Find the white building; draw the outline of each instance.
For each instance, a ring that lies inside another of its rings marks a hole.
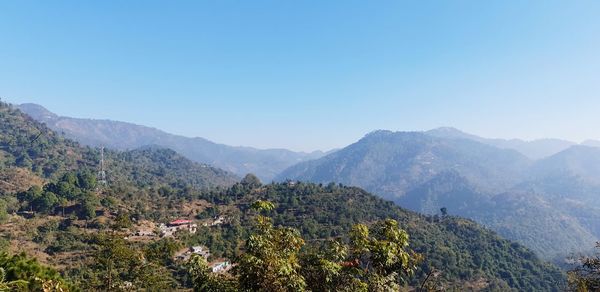
[[[193,223],[193,221],[189,220],[180,219],[167,223],[166,225],[164,224],[160,224],[159,228],[161,232],[161,236],[164,237],[168,237],[173,236],[174,233],[181,230],[185,230],[193,234],[197,232],[197,224]]]
[[[218,273],[227,271],[232,267],[229,261],[223,261],[225,262],[220,262],[212,265],[211,268],[213,273]]]

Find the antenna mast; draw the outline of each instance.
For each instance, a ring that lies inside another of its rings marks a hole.
[[[98,173],[99,180],[99,184],[104,185],[106,185],[107,184],[105,168],[104,167],[104,147],[101,147],[101,155],[100,166],[100,170]]]

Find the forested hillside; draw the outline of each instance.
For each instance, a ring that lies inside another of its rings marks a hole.
[[[78,143],[60,136],[41,123],[37,122],[13,107],[5,103],[0,103],[0,166],[5,174],[19,172],[42,179],[55,179],[68,171],[83,170],[95,173],[100,170],[100,149],[80,146]],[[185,183],[200,188],[230,185],[238,179],[233,175],[225,171],[206,165],[194,163],[184,158],[173,151],[156,147],[148,148],[123,152],[105,150],[105,159],[106,169],[109,181],[144,182],[141,178],[145,176],[157,183],[171,182],[176,178]],[[0,185],[0,191],[3,187],[8,188],[9,184]],[[40,180],[30,179],[31,181],[39,184]]]
[[[560,271],[553,267],[540,261],[535,254],[524,247],[501,238],[494,233],[469,220],[448,216],[424,216],[399,208],[392,202],[380,199],[358,188],[341,186],[330,184],[325,186],[308,183],[283,183],[268,185],[253,189],[237,187],[215,194],[209,200],[218,204],[229,202],[231,197],[241,197],[235,204],[243,210],[255,199],[271,200],[277,207],[273,216],[275,224],[296,227],[308,241],[343,236],[355,222],[373,222],[386,218],[397,219],[410,236],[411,248],[425,256],[425,262],[418,270],[417,279],[422,279],[429,272],[435,270],[440,272],[438,280],[446,287],[457,286],[461,290],[480,281],[501,289],[507,285],[520,291],[527,290],[545,291],[557,289],[564,284]],[[243,216],[241,222],[249,222]]]
[[[416,286],[429,275],[430,285],[443,288],[505,291],[509,289],[521,290],[554,291],[566,285],[564,275],[555,267],[541,261],[527,248],[503,239],[471,221],[450,216],[425,216],[407,211],[357,188],[292,182],[264,185],[251,175],[232,185],[235,178],[223,171],[191,162],[172,151],[153,147],[125,152],[106,151],[105,155],[108,183],[104,185],[96,179],[100,150],[81,146],[59,136],[6,104],[1,104],[2,131],[2,173],[11,172],[10,185],[17,176],[25,182],[18,188],[5,188],[2,193],[1,246],[10,253],[25,251],[46,265],[56,267],[69,284],[86,290],[156,287],[171,289],[192,287],[184,263],[176,255],[190,246],[205,246],[210,252],[209,260],[217,262],[223,258],[235,261],[247,250],[244,244],[250,234],[256,213],[250,211],[250,205],[257,200],[271,201],[277,208],[271,213],[275,226],[295,227],[306,240],[306,253],[327,240],[338,239],[345,241],[352,226],[357,223],[371,224],[384,219],[396,219],[409,236],[410,248],[425,257],[408,284]],[[160,224],[182,218],[197,223],[197,232],[179,231],[161,238]],[[28,177],[39,178],[29,182]]]
[[[594,180],[598,178],[591,158],[585,165],[576,163],[586,161],[585,157],[600,152],[598,148],[579,146],[560,152],[574,144],[567,141],[555,140],[539,140],[528,142],[517,140],[487,139],[467,134],[451,128],[441,128],[422,133],[396,133],[381,131],[370,134],[359,142],[321,159],[298,164],[279,175],[278,180],[289,178],[324,183],[332,181],[359,186],[416,211],[434,214],[442,207],[447,207],[452,214],[471,218],[494,229],[504,236],[521,242],[546,258],[553,258],[587,250],[600,235],[596,218],[600,217],[600,210],[594,204],[599,188]],[[74,119],[58,116],[37,105],[25,104],[20,107],[42,121],[89,145],[107,144],[121,149],[146,144],[145,150],[138,150],[119,155],[135,155],[166,151],[151,144],[170,145],[199,161],[211,161],[238,173],[258,170],[253,160],[269,161],[269,165],[280,169],[278,157],[263,157],[264,151],[248,151],[244,168],[232,167],[238,156],[214,147],[191,147],[196,151],[209,148],[221,154],[215,156],[207,152],[199,156],[179,147],[185,143],[175,143],[175,138],[153,129],[109,121]],[[37,176],[22,169],[10,169],[2,175],[14,179],[12,184],[0,183],[0,187],[13,190],[23,189],[23,181],[36,182]],[[226,184],[232,182],[218,179],[219,175],[204,170],[204,175],[191,178],[196,184]],[[119,171],[120,166],[111,164],[114,153],[107,150],[109,171]],[[448,173],[455,173],[462,177],[451,182],[439,182]],[[516,151],[531,157],[552,156],[539,161],[531,161]],[[18,164],[29,164],[28,158],[17,154],[13,159],[20,157]],[[270,179],[275,173],[266,174],[259,169],[260,177]],[[551,236],[538,230],[554,230],[558,236]],[[88,163],[94,165],[98,159],[97,152]],[[41,167],[50,173],[55,164]],[[284,152],[279,153],[283,156],[298,161]],[[124,178],[117,175],[109,177],[115,180]],[[523,208],[512,208],[519,205],[528,207],[526,212]],[[463,182],[470,186],[462,192]],[[451,190],[440,189],[438,183]],[[560,202],[554,200],[555,195],[561,197]],[[153,173],[159,173],[161,169],[153,169]],[[591,201],[591,208],[583,205]],[[512,220],[517,216],[525,220]],[[162,171],[172,175],[173,171]],[[178,177],[187,175],[179,172]],[[28,177],[24,181],[18,177]],[[159,157],[165,154],[155,153]]]

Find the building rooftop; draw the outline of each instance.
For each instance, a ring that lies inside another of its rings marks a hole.
[[[183,219],[179,219],[174,221],[169,222],[169,225],[178,225],[189,224],[193,222],[190,220]]]

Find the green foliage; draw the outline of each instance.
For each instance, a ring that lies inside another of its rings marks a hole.
[[[172,238],[163,238],[159,240],[151,242],[145,249],[145,253],[146,259],[150,261],[155,262],[164,266],[170,266],[173,262],[173,258],[176,252],[182,248],[182,244]]]
[[[203,211],[195,216],[198,219],[204,219],[213,218],[219,215],[219,210],[218,206],[210,206],[206,208]]]
[[[409,241],[409,237],[405,230],[400,229],[397,221],[389,219],[375,223],[370,232],[367,226],[360,224],[355,225],[350,232],[350,249],[351,253],[347,261],[357,263],[355,272],[359,274],[366,273],[371,292],[377,287],[383,286],[381,284],[373,285],[382,279],[391,278],[401,283],[408,283],[408,279],[412,277],[420,262],[421,257],[408,249]],[[400,287],[390,287],[389,289],[396,290]]]
[[[188,186],[198,189],[205,189],[220,186],[229,186],[238,180],[238,178],[222,170],[190,161],[172,150],[153,147],[118,153],[114,152],[105,152],[107,162],[110,166],[109,178],[109,182],[120,184],[121,183],[132,184],[138,186],[161,185],[168,185],[172,188],[181,188]]]
[[[251,189],[256,188],[261,186],[262,184],[260,180],[256,175],[252,174],[248,174],[241,180],[240,184],[245,187]]]
[[[49,192],[45,192],[40,195],[40,196],[30,203],[32,205],[32,209],[36,210],[43,213],[51,213],[55,208],[58,204],[59,200],[55,193]]]
[[[422,260],[421,256],[408,249],[408,234],[399,228],[398,222],[390,219],[375,223],[371,229],[363,224],[356,224],[350,231],[350,242],[347,246],[338,240],[329,242],[317,251],[310,252],[302,257],[303,274],[306,278],[310,290],[315,291],[400,291],[401,285],[409,282],[417,268],[417,264]]]
[[[59,231],[55,232],[53,237],[47,236],[53,240],[49,240],[47,248],[44,250],[51,255],[63,252],[87,250],[88,244],[88,238],[85,234],[81,234],[75,231],[67,230],[69,231]]]
[[[274,209],[275,207],[276,206],[272,203],[267,201],[262,201],[261,200],[254,202],[251,206],[254,210],[261,211],[270,211]]]
[[[239,277],[240,287],[245,290],[250,291],[304,291],[306,288],[306,283],[300,272],[300,268],[298,254],[304,244],[304,240],[300,236],[299,232],[295,229],[283,227],[273,227],[271,219],[262,215],[258,215],[256,219],[255,231],[247,240],[245,253],[240,257],[236,272]],[[252,205],[254,209],[263,210],[270,210],[275,207],[272,203],[264,201],[257,201]]]
[[[368,287],[362,282],[357,280],[348,273],[344,273],[345,262],[348,257],[349,247],[338,240],[326,241],[322,246],[311,247],[301,256],[302,273],[311,290],[316,291],[357,291],[364,290]]]
[[[93,190],[97,184],[95,173],[99,166],[99,150],[81,147],[76,142],[63,138],[41,123],[37,122],[10,105],[0,101],[0,159],[0,166],[16,166],[28,169],[47,178],[58,178],[69,170],[78,169],[84,170],[77,175],[77,183],[81,189]],[[237,181],[236,177],[222,170],[207,166],[194,163],[171,150],[154,147],[120,153],[106,150],[106,164],[110,165],[109,174],[109,182],[125,181],[145,183],[158,181],[165,182],[180,182],[192,185],[199,188],[229,185]]]
[[[24,168],[47,178],[54,177],[59,170],[77,166],[77,159],[81,157],[77,155],[64,155],[67,153],[75,153],[79,152],[77,143],[62,138],[58,135],[50,130],[44,125],[33,120],[16,109],[9,105],[0,101],[0,142],[0,149],[2,160],[0,160],[0,166],[16,166]]]
[[[10,291],[21,290],[25,290],[27,286],[27,281],[21,280],[17,280],[7,281],[6,278],[6,272],[4,268],[0,266],[0,291]]]
[[[313,245],[308,248],[317,252],[300,252],[305,243],[297,230],[287,227],[274,227],[271,218],[259,214],[255,216],[255,221],[253,231],[247,240],[244,251],[238,259],[234,274],[235,278],[211,274],[203,258],[193,257],[188,263],[188,271],[196,291],[371,291],[396,291],[413,275],[420,257],[408,249],[408,234],[399,228],[398,222],[390,219],[375,223],[370,229],[366,225],[356,224],[350,232],[348,245],[338,241],[329,241],[319,248]],[[274,205],[267,201],[259,201],[252,204],[255,209],[272,209]],[[222,285],[227,282],[225,290]]]
[[[232,292],[239,291],[237,280],[229,276],[218,274],[214,274],[208,266],[208,264],[202,256],[196,255],[192,255],[186,264],[186,269],[191,281],[195,292]]]
[[[97,184],[96,175],[94,174],[90,171],[82,171],[84,172],[79,172],[77,175],[77,186],[83,190],[93,190],[96,188]]]
[[[572,291],[582,292],[595,291],[600,291],[600,256],[596,256],[592,257],[584,257],[579,260],[580,265],[574,269],[569,272],[569,286]],[[600,249],[600,243],[598,243],[596,248]]]
[[[133,223],[128,213],[124,212],[120,212],[116,217],[113,224],[112,228],[116,230],[121,229],[128,229],[132,227]]]
[[[101,233],[94,239],[97,249],[94,254],[92,264],[88,275],[89,279],[83,284],[87,289],[96,290],[117,290],[145,289],[166,290],[172,287],[173,281],[169,273],[164,266],[146,260],[142,252],[123,239],[123,235],[116,233]]]
[[[269,212],[275,226],[292,227],[300,231],[303,238],[309,242],[317,242],[330,239],[346,239],[353,225],[360,222],[376,222],[388,218],[396,220],[401,228],[411,235],[411,246],[414,251],[423,255],[424,259],[409,285],[419,285],[431,271],[436,271],[436,282],[445,289],[466,289],[462,284],[482,281],[498,286],[506,285],[517,290],[553,291],[565,283],[565,275],[557,268],[541,261],[533,252],[522,246],[503,239],[494,233],[468,220],[450,216],[441,220],[407,211],[390,202],[378,198],[358,188],[348,187],[331,184],[326,186],[300,182],[295,184],[285,183],[264,185],[259,189],[240,191],[235,187],[205,194],[201,197],[216,204],[246,206],[250,207],[258,200],[269,201],[278,207]],[[240,213],[240,220],[243,228],[249,228],[248,222],[253,222],[251,213]],[[228,248],[221,244],[219,251],[228,255],[240,255],[233,245]],[[223,240],[224,229],[212,229],[214,239]],[[232,202],[231,197],[237,192],[239,199]],[[243,233],[239,233],[238,240],[242,240]]]
[[[46,214],[55,214],[58,207],[61,207],[63,217],[65,207],[75,204],[79,206],[75,211],[80,214],[81,219],[91,219],[95,217],[97,207],[100,205],[96,194],[91,190],[95,188],[95,180],[90,173],[85,171],[78,173],[69,172],[62,176],[61,179],[53,183],[46,184],[43,189],[37,186],[33,186],[26,191],[17,193],[16,196],[23,205],[23,209],[34,211]]]
[[[43,188],[33,187],[17,194],[20,210],[36,210],[40,218],[61,213],[65,216],[57,231],[52,225],[32,230],[32,236],[52,254],[76,250],[81,257],[65,272],[85,290],[130,289],[151,289],[174,290],[172,274],[165,265],[170,265],[171,243],[165,242],[149,245],[124,241],[125,234],[101,232],[90,239],[84,235],[92,233],[78,219],[91,219],[102,213],[101,207],[129,214],[131,219],[159,221],[195,215],[180,208],[191,202],[206,201],[221,215],[227,215],[228,222],[219,226],[201,227],[197,234],[181,236],[185,244],[202,244],[208,246],[214,256],[241,257],[247,262],[246,279],[259,279],[259,284],[246,282],[244,287],[263,285],[280,289],[312,289],[312,279],[323,279],[323,287],[335,290],[347,282],[347,290],[384,289],[408,279],[414,262],[405,260],[407,249],[404,230],[411,235],[410,248],[426,257],[409,284],[414,287],[433,271],[441,271],[435,281],[444,289],[466,290],[464,283],[482,280],[491,287],[507,287],[523,291],[546,291],[555,289],[563,276],[557,269],[541,262],[526,248],[502,239],[471,221],[450,217],[440,220],[406,211],[361,190],[335,184],[323,185],[295,183],[261,185],[250,177],[243,183],[233,184],[234,177],[217,169],[193,163],[170,150],[149,148],[125,152],[105,151],[109,185],[97,186],[92,174],[98,169],[99,151],[63,139],[4,104],[0,104],[0,167],[25,167],[50,181]],[[386,229],[374,223],[388,218],[395,220],[399,230],[389,233]],[[262,213],[271,215],[271,219],[247,210],[258,200],[264,201],[254,206]],[[369,263],[368,275],[353,268],[356,258],[359,266]],[[348,236],[358,222],[366,225],[354,229],[354,236]],[[316,263],[312,272],[305,263]],[[322,247],[317,243],[338,242]],[[14,280],[7,269],[7,281]],[[227,285],[234,290],[242,287]]]
[[[2,252],[0,255],[0,268],[2,279],[0,283],[0,291],[60,291],[68,291],[75,290],[60,275],[57,271],[48,267],[41,265],[34,259],[28,258],[25,254],[12,255]],[[3,290],[2,287],[10,289]]]
[[[2,199],[0,199],[0,223],[4,223],[7,219],[8,218],[7,205],[6,201]]]
[[[24,196],[27,190],[20,193],[21,210],[32,211],[45,214],[55,214],[73,210],[82,219],[94,219],[101,200],[104,207],[120,209],[116,206],[125,199],[129,206],[139,206],[134,214],[139,219],[163,220],[171,216],[176,209],[173,203],[183,198],[191,198],[212,187],[229,186],[238,180],[235,176],[222,170],[192,162],[171,150],[152,147],[125,152],[105,150],[105,164],[107,168],[108,185],[98,188],[96,174],[99,168],[100,150],[87,147],[80,147],[77,143],[61,137],[42,124],[33,120],[8,104],[0,102],[0,169],[7,167],[25,168],[37,175],[52,181],[41,190],[37,189]],[[3,193],[8,184],[0,184],[0,194]],[[19,190],[26,189],[18,185]],[[26,187],[32,185],[25,182]],[[148,211],[156,206],[155,210]]]

